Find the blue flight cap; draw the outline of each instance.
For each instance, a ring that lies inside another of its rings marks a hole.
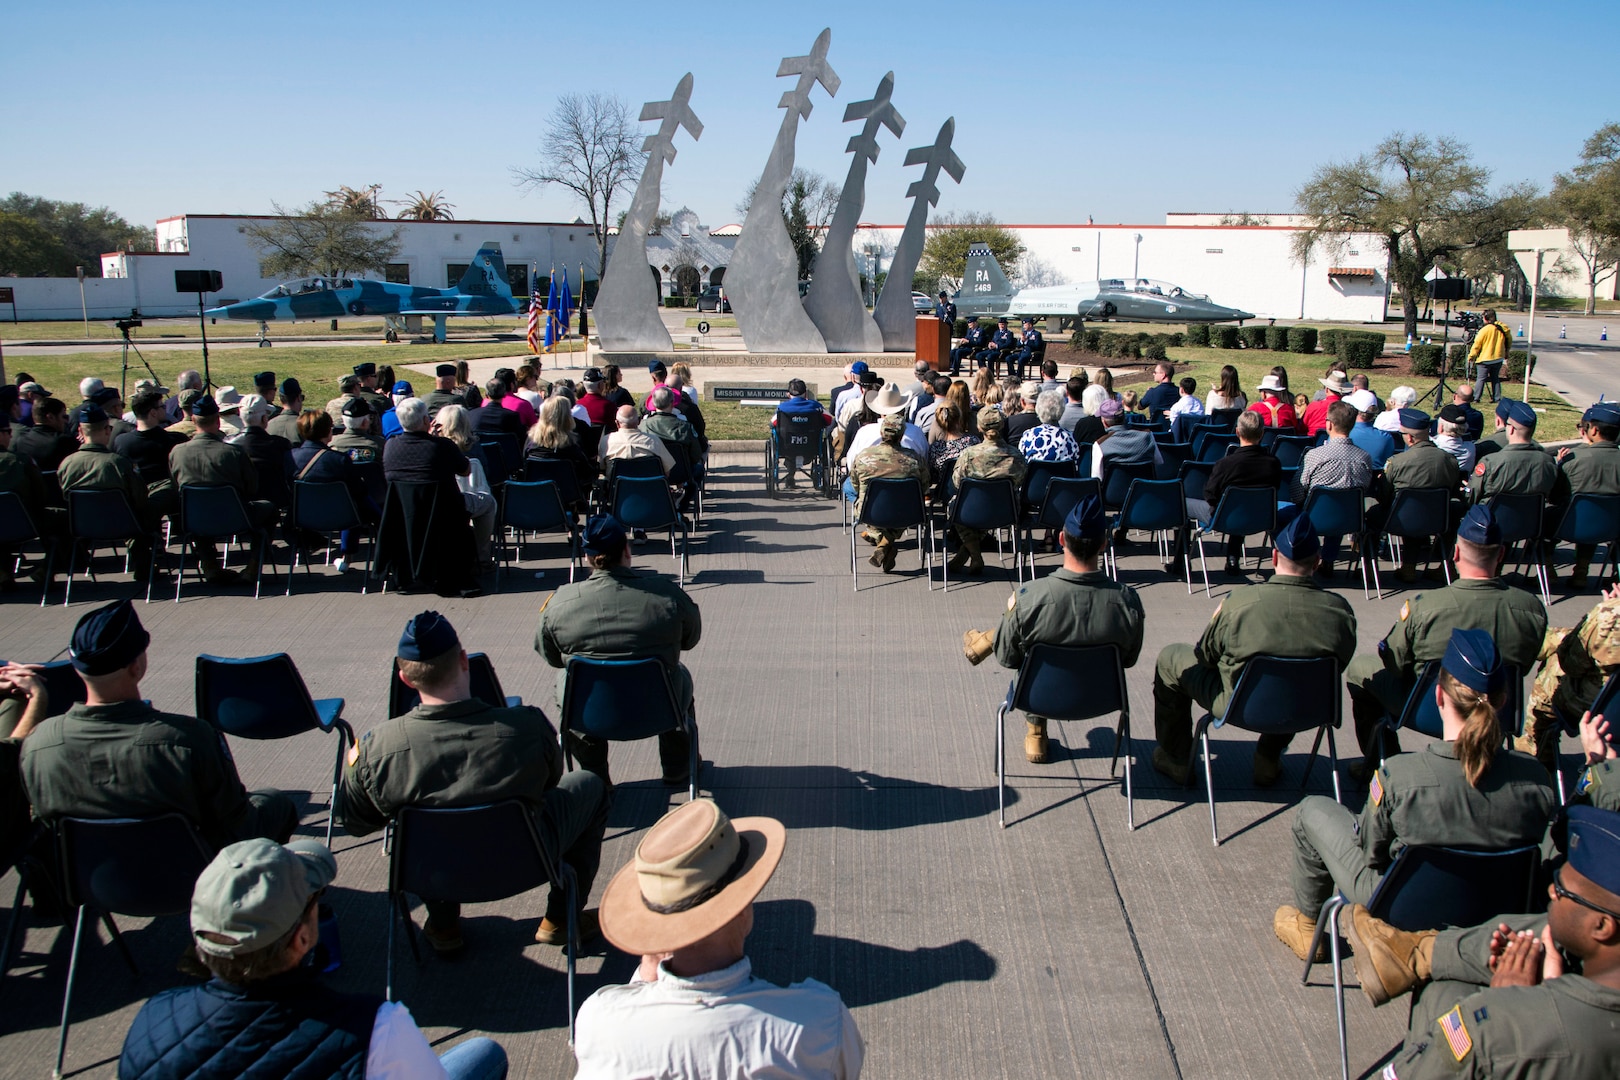
[[[1502,542],[1502,534],[1490,508],[1484,504],[1477,504],[1469,510],[1459,525],[1457,532],[1458,539],[1485,546],[1499,546]]]
[[[125,599],[95,609],[83,616],[75,626],[69,649],[71,661],[77,671],[90,676],[107,675],[129,666],[148,648],[150,636],[141,623],[131,602]]]
[[[364,362],[353,367],[353,373],[357,376],[363,377],[374,376],[377,374],[377,367],[375,363],[369,362]]]
[[[1289,521],[1287,525],[1279,530],[1275,538],[1275,550],[1285,558],[1297,562],[1303,562],[1316,556],[1320,550],[1320,542],[1310,517],[1301,511]]]
[[[97,404],[92,403],[83,405],[74,411],[74,422],[83,425],[105,425],[108,421],[107,413]]]
[[[397,654],[400,659],[411,661],[432,660],[458,647],[460,643],[454,627],[437,611],[428,610],[418,614],[407,623],[398,643]]]
[[[1421,434],[1429,432],[1431,425],[1431,417],[1426,413],[1416,408],[1403,408],[1398,411],[1398,420],[1400,429],[1406,433]]]
[[[1506,419],[1510,422],[1526,428],[1535,428],[1537,421],[1536,413],[1533,408],[1523,401],[1509,401],[1507,410]]]
[[[188,414],[194,417],[201,416],[214,416],[219,414],[220,410],[217,402],[212,396],[204,394],[193,401],[187,408]]]
[[[864,361],[855,361],[850,367],[851,372],[857,376],[867,373],[870,369],[868,364]]]
[[[583,541],[586,554],[617,555],[623,551],[627,538],[625,527],[617,518],[611,515],[598,515],[589,519],[585,528]]]
[[[648,362],[647,368],[650,374],[654,374],[665,373],[667,369],[662,361],[654,359]]]
[[[1442,665],[1443,669],[1463,685],[1479,693],[1490,693],[1501,688],[1506,682],[1506,673],[1491,635],[1486,630],[1457,628],[1452,630]]]
[[[282,397],[288,400],[302,396],[302,389],[299,380],[293,377],[289,377],[280,383],[280,393]]]
[[[263,371],[258,373],[254,377],[254,383],[256,387],[267,387],[273,390],[276,385],[276,379],[273,371]]]
[[[1571,805],[1565,811],[1564,827],[1567,837],[1568,864],[1580,874],[1611,894],[1620,895],[1620,813],[1582,805]]]
[[[1107,520],[1101,501],[1094,495],[1088,494],[1077,503],[1066,518],[1063,527],[1064,534],[1081,539],[1101,539],[1106,533]]]
[[[400,380],[393,385],[391,392],[393,396],[411,396],[414,392],[412,386],[408,381]]]
[[[92,393],[87,400],[97,405],[104,406],[121,400],[119,390],[114,387],[107,386]]]
[[[1599,402],[1591,407],[1587,412],[1584,418],[1591,422],[1608,426],[1620,426],[1620,406],[1610,402]]]

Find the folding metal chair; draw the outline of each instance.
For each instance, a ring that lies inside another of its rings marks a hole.
[[[1162,562],[1169,562],[1176,543],[1185,536],[1187,529],[1186,505],[1180,480],[1137,479],[1132,482],[1113,524],[1114,532],[1135,530],[1152,532],[1158,545]],[[1114,545],[1110,544],[1105,553],[1110,575],[1117,580],[1118,574]],[[1187,591],[1191,594],[1190,567],[1186,567]],[[1177,559],[1186,566],[1185,555]],[[1166,533],[1173,537],[1173,541],[1166,539]]]
[[[1510,551],[1514,544],[1524,543],[1524,552],[1518,563],[1519,570],[1527,563],[1533,563],[1544,606],[1550,608],[1550,591],[1542,537],[1546,500],[1539,494],[1498,494],[1490,499],[1488,504],[1501,531],[1504,548]]]
[[[567,539],[569,558],[569,583],[573,582],[579,563],[578,529],[573,515],[567,511],[554,480],[535,481],[509,481],[502,492],[499,531],[502,553],[497,575],[497,583],[505,570],[510,552],[507,537],[508,529],[517,530],[517,553],[520,558],[524,534],[562,531]]]
[[[965,478],[959,483],[957,493],[949,505],[948,524],[953,527],[959,526],[997,534],[998,554],[1004,567],[1005,557],[999,530],[1006,528],[1011,536],[1015,561],[1015,574],[1018,581],[1022,581],[1023,555],[1019,540],[1020,517],[1017,493],[1012,479]],[[949,592],[948,562],[942,562],[943,591]]]
[[[1211,593],[1204,542],[1205,537],[1217,533],[1242,538],[1259,533],[1269,537],[1276,532],[1277,493],[1275,489],[1267,487],[1231,487],[1223,491],[1209,522],[1197,524],[1193,531],[1193,537],[1197,543],[1207,596]]]
[[[1365,522],[1364,493],[1361,488],[1347,488],[1337,489],[1313,487],[1306,496],[1303,512],[1308,515],[1316,533],[1321,536],[1353,537],[1359,544],[1360,552],[1355,556],[1360,564],[1365,599],[1371,596],[1368,572],[1369,561],[1373,564],[1373,582],[1377,574],[1375,553],[1370,550]]]
[[[188,550],[194,553],[198,542],[211,543],[245,535],[250,537],[259,556],[260,574],[255,577],[255,599],[259,598],[268,539],[266,530],[253,525],[241,496],[234,488],[224,485],[181,485],[179,490],[180,504],[180,521],[181,563],[176,574],[175,603],[179,602],[185,567],[185,557]],[[198,571],[201,576],[200,556]]]
[[[1129,700],[1122,657],[1118,645],[1068,646],[1037,644],[1030,649],[996,714],[997,738],[995,757],[998,780],[998,811],[1001,827],[1005,828],[1006,758],[1005,719],[1010,711],[1016,710],[1046,718],[1050,721],[1085,720],[1115,712],[1119,714],[1114,753],[1110,765],[1111,777],[1123,757],[1128,829],[1134,829]]]
[[[65,588],[64,608],[70,604],[79,548],[81,543],[88,547],[87,570],[92,578],[95,548],[145,538],[150,546],[146,584],[146,602],[151,603],[152,580],[155,575],[156,559],[159,544],[157,531],[143,526],[137,518],[125,492],[117,489],[80,489],[66,491],[70,560]]]
[[[51,542],[43,537],[20,495],[15,492],[0,492],[0,550],[7,552],[5,557],[12,558],[11,549],[19,549],[29,543],[38,542],[43,546],[45,557],[45,570],[40,601],[40,606],[45,607],[54,561],[54,548]]]
[[[672,731],[685,731],[689,744],[689,798],[695,798],[701,758],[698,743],[698,730],[691,706],[678,702],[667,670],[658,659],[599,660],[575,656],[567,660],[560,735],[568,767],[574,767],[567,736],[570,731],[609,741],[637,741]]]
[[[1035,516],[1025,520],[1024,550],[1028,561],[1031,580],[1035,577],[1036,551],[1033,534],[1036,528],[1061,530],[1072,510],[1085,496],[1100,497],[1100,486],[1094,478],[1054,477],[1047,485],[1044,497]]]
[[[896,530],[917,529],[920,563],[927,577],[928,589],[932,590],[932,566],[935,544],[933,521],[927,511],[921,482],[910,478],[886,478],[869,481],[864,508],[853,514],[849,503],[845,502],[845,512],[848,517],[852,589],[859,591],[856,561],[856,533],[863,524],[876,528]],[[928,542],[924,547],[924,531]]]
[[[1601,495],[1589,493],[1576,493],[1564,509],[1554,534],[1554,541],[1580,545],[1608,545],[1608,558],[1602,565],[1611,578],[1616,567],[1616,548],[1620,543],[1620,495]],[[1575,567],[1577,571],[1584,573],[1588,567]]]
[[[353,495],[345,484],[335,481],[312,481],[294,480],[289,524],[293,529],[316,533],[328,539],[345,531],[375,531],[375,526],[366,523],[354,501]],[[291,596],[294,573],[298,565],[302,544],[295,539],[290,557],[286,595]],[[369,555],[365,571],[361,576],[361,594],[366,594],[371,573]]]
[[[647,530],[668,529],[672,556],[677,561],[678,583],[684,585],[684,574],[688,566],[688,533],[686,523],[678,511],[665,478],[661,475],[655,477],[615,477],[611,486],[610,513],[628,528]],[[677,530],[680,538],[679,549],[675,546]]]
[[[1389,538],[1392,558],[1399,561],[1399,541],[1404,540],[1415,542],[1433,536],[1437,550],[1449,530],[1451,492],[1442,488],[1404,488],[1396,491],[1389,505],[1387,516],[1381,531],[1383,536]],[[1447,583],[1451,580],[1450,569],[1445,552],[1438,552]],[[1377,598],[1382,599],[1380,584]]]

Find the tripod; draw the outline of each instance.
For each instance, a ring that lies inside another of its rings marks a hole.
[[[137,357],[148,372],[155,384],[161,386],[161,381],[130,337],[130,329],[143,325],[137,313],[133,313],[131,318],[118,320],[116,324],[122,334],[120,392],[121,398],[127,398],[127,375],[129,368],[128,357],[130,349],[134,349]]]
[[[1449,354],[1449,332],[1451,324],[1451,299],[1445,300],[1446,308],[1441,356],[1436,384],[1425,398],[1430,404],[1430,414],[1436,414],[1447,403],[1446,398],[1452,392],[1446,381],[1450,363]],[[1472,331],[1465,333],[1464,346],[1472,340]]]

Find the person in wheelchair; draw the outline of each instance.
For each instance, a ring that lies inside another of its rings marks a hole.
[[[781,441],[788,425],[806,424],[819,435],[834,422],[832,416],[825,411],[818,400],[809,396],[807,385],[802,379],[794,378],[787,383],[788,397],[780,403],[772,420],[772,437],[776,442],[778,455],[786,468],[785,487],[795,488],[798,468],[810,469],[818,458],[799,458]]]

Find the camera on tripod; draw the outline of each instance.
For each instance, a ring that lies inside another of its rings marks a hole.
[[[117,320],[115,324],[120,331],[127,334],[129,330],[143,326],[142,320],[135,318],[125,319]]]
[[[1484,323],[1482,317],[1471,312],[1461,311],[1454,316],[1454,321],[1467,334],[1474,334],[1483,327]]]

